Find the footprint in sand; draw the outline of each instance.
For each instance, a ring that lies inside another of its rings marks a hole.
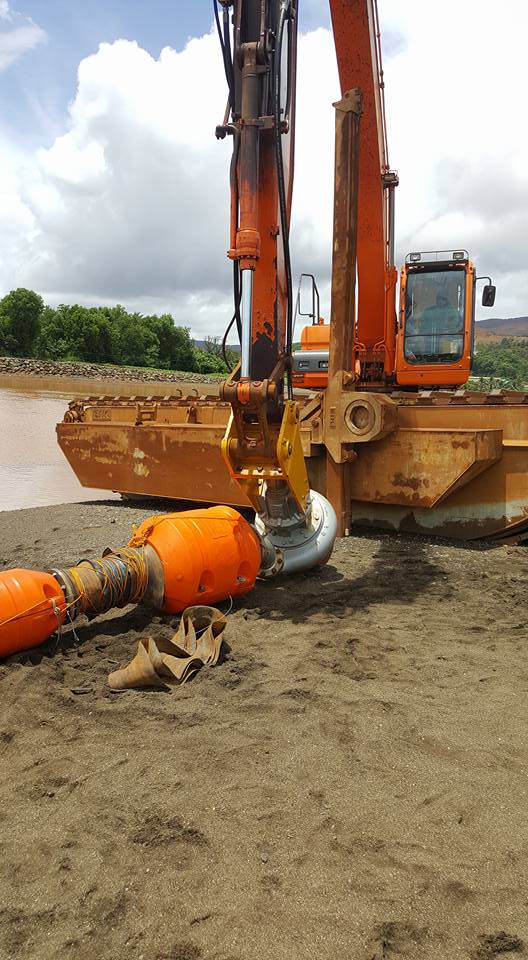
[[[471,960],[493,960],[493,958],[506,953],[524,953],[524,942],[518,937],[504,931],[500,931],[494,934],[484,935],[479,938],[479,945],[471,956]]]

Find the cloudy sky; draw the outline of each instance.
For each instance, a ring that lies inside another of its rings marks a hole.
[[[213,131],[224,112],[225,87],[217,41],[211,30],[211,0],[90,0],[0,0],[0,294],[22,284],[40,292],[47,302],[120,303],[143,312],[169,311],[196,336],[222,332],[231,310],[230,267],[226,260],[229,144],[216,142]],[[412,249],[468,247],[482,275],[491,273],[499,289],[493,316],[528,315],[528,192],[525,55],[528,13],[526,0],[379,0],[384,49],[390,160],[401,176],[397,196],[397,258]],[[298,129],[293,234],[294,271],[316,272],[322,289],[324,313],[328,310],[332,206],[333,102],[339,95],[327,0],[300,0],[301,30],[299,58]]]

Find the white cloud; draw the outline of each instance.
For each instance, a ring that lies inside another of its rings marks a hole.
[[[102,44],[97,54],[84,60],[79,67],[79,89],[71,108],[71,129],[48,149],[37,152],[38,167],[25,189],[25,201],[40,226],[40,243],[31,245],[33,255],[26,271],[26,281],[45,293],[55,290],[63,299],[104,300],[146,304],[155,301],[171,308],[178,317],[195,307],[197,322],[203,315],[204,298],[212,303],[226,297],[230,273],[224,252],[227,245],[227,174],[230,146],[216,142],[213,132],[225,109],[222,67],[218,61],[216,38],[212,35],[191,42],[181,54],[166,48],[157,61],[131,41]],[[202,320],[205,331],[209,320]]]
[[[47,40],[46,32],[29,18],[25,17],[10,9],[8,0],[0,0],[0,20],[10,24],[4,28],[0,29],[0,72],[4,71],[16,61],[25,53]]]
[[[225,84],[216,37],[209,35],[191,41],[182,52],[165,48],[157,60],[131,41],[102,44],[98,52],[80,63],[78,89],[71,105],[69,128],[53,144],[31,157],[16,156],[4,145],[0,160],[8,175],[0,187],[9,208],[0,211],[0,228],[10,241],[0,268],[0,286],[5,290],[21,283],[36,288],[50,301],[121,302],[141,310],[169,310],[198,335],[221,331],[230,316],[230,266],[225,257],[228,240],[228,171],[230,143],[216,143],[213,130],[225,111]],[[523,45],[528,19],[525,0],[507,0],[500,11],[492,0],[465,0],[465,4],[427,0],[412,5],[405,0],[379,0],[386,55],[385,72],[391,162],[401,173],[397,199],[397,242],[399,258],[410,249],[468,246],[482,273],[491,273],[499,286],[495,315],[528,314],[528,180],[525,170],[528,133],[523,122]],[[331,104],[339,95],[332,36],[324,28],[300,37],[297,149],[292,238],[295,270],[315,271],[321,282],[324,314],[328,315],[328,286],[331,256],[334,118]]]
[[[4,30],[0,31],[0,71],[4,71],[25,53],[46,40],[46,33],[38,25],[31,23],[9,30]]]
[[[528,26],[528,8],[523,0],[509,0],[499,8],[492,0],[468,0],[464,3],[436,3],[431,0],[409,5],[402,0],[382,0],[381,16],[398,23],[408,42],[404,51],[387,63],[386,74],[390,153],[392,161],[400,169],[401,183],[397,197],[397,246],[400,258],[411,248],[468,247],[481,273],[492,273],[499,287],[494,315],[528,314],[528,237],[524,225],[528,219],[528,182],[524,160],[528,147],[528,131],[521,122],[525,84],[523,37]]]

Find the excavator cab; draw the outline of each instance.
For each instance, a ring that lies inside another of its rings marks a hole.
[[[466,250],[409,253],[401,270],[400,301],[396,353],[396,367],[389,381],[408,388],[416,387],[445,388],[463,385],[469,379],[473,355],[477,279],[489,280],[483,291],[482,305],[489,308],[495,304],[495,289],[489,278],[477,278],[474,267]],[[310,317],[313,323],[302,330],[300,351],[294,351],[292,359],[293,383],[297,388],[324,389],[327,385],[328,358],[330,327],[319,315],[319,298],[316,284],[312,275],[301,275],[296,315]],[[300,310],[303,277],[312,281],[312,310]]]
[[[470,374],[473,355],[476,290],[477,277],[468,253],[464,250],[408,253],[401,272],[400,297],[396,362],[396,382],[403,386],[436,387],[454,387],[466,383]],[[493,306],[496,290],[490,283],[484,289],[482,302],[484,306]]]

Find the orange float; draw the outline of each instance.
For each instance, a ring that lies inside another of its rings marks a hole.
[[[164,584],[163,611],[169,613],[177,612],[196,604],[211,604],[227,597],[241,595],[253,588],[261,563],[262,552],[259,537],[247,521],[235,510],[226,506],[216,506],[211,508],[163,515],[144,521],[129,542],[129,548],[147,543],[155,550],[162,563]]]
[[[152,517],[140,524],[126,548],[106,552],[100,560],[83,560],[77,566],[55,569],[49,573],[15,569],[0,574],[0,657],[41,644],[64,623],[67,609],[72,620],[81,613],[93,616],[115,607],[122,607],[130,603],[145,602],[167,613],[175,613],[197,604],[210,605],[219,600],[244,594],[253,588],[262,562],[261,542],[257,533],[236,510],[223,506]]]
[[[24,569],[11,569],[0,574],[0,657],[41,644],[64,623],[66,608],[64,593],[53,575],[47,573]]]

